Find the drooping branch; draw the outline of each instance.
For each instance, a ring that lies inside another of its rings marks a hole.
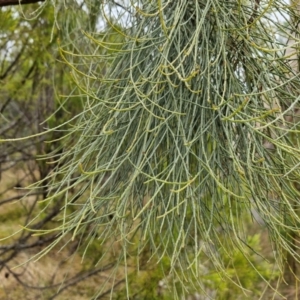
[[[46,0],[0,0],[0,7],[7,6],[18,5],[29,4],[41,2],[43,2]]]

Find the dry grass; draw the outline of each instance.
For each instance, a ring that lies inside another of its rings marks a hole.
[[[60,288],[59,284],[88,268],[82,263],[80,254],[75,251],[77,242],[75,241],[62,250],[56,249],[37,261],[31,261],[26,263],[30,258],[39,252],[43,248],[39,247],[29,250],[22,250],[11,260],[4,264],[2,269],[0,269],[0,299],[14,300],[17,299],[32,300],[37,299],[41,300],[48,299]],[[3,238],[8,237],[21,229],[24,224],[27,212],[30,205],[37,199],[33,196],[23,199],[10,202],[0,206],[0,246],[5,246],[10,245],[16,240],[18,235],[3,240]],[[103,273],[97,275],[89,278],[65,290],[54,299],[62,300],[66,299],[79,300],[90,299],[99,288],[103,282]],[[22,180],[26,175],[21,167],[17,169],[12,169],[3,173],[0,182],[0,202],[6,199],[17,196],[25,191],[14,187],[21,182],[23,187],[30,183],[27,179]],[[50,285],[58,285],[50,289],[44,288]],[[34,236],[31,241],[38,240]],[[5,258],[1,255],[0,260]]]

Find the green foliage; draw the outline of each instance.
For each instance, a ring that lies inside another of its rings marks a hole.
[[[58,6],[56,19],[62,31],[60,52],[62,61],[69,67],[75,87],[58,111],[71,104],[74,96],[77,109],[82,98],[85,105],[76,117],[77,123],[64,124],[56,130],[66,130],[63,153],[47,180],[48,196],[45,205],[53,205],[59,197],[64,196],[62,223],[55,230],[60,232],[55,243],[67,237],[79,238],[90,228],[88,238],[81,241],[87,246],[85,253],[98,249],[93,239],[96,233],[106,248],[98,251],[102,262],[111,256],[109,245],[119,242],[117,270],[122,265],[128,271],[132,244],[137,250],[135,254],[140,263],[142,250],[147,251],[151,264],[157,262],[162,271],[154,269],[147,274],[138,273],[139,297],[154,297],[157,281],[166,279],[175,300],[194,291],[205,291],[207,285],[214,290],[220,287],[218,298],[227,299],[229,290],[238,293],[238,286],[258,294],[257,284],[263,278],[268,281],[278,274],[262,260],[258,260],[255,251],[260,252],[258,236],[249,237],[247,232],[253,209],[259,214],[267,228],[275,249],[276,261],[280,263],[282,252],[287,251],[299,259],[299,253],[291,251],[290,235],[299,231],[299,204],[293,200],[299,196],[299,191],[290,184],[299,180],[299,138],[299,118],[295,116],[298,107],[300,86],[298,75],[285,55],[286,44],[279,40],[273,32],[298,33],[294,20],[298,17],[295,10],[283,0],[275,0],[264,6],[258,0],[249,5],[248,1],[148,1],[130,2],[129,7],[117,6],[114,11],[119,18],[108,16],[107,9],[114,5],[114,1],[101,2],[90,0],[84,10],[80,10],[77,1],[69,1],[69,7]],[[126,272],[125,292],[121,297],[135,298],[130,287],[136,273]],[[97,33],[97,12],[106,28]],[[203,275],[202,260],[207,257],[209,273]],[[284,26],[273,17],[276,13],[287,20]],[[55,117],[51,117],[51,126],[59,120]],[[153,278],[153,285],[145,283]]]
[[[226,273],[232,282],[228,281],[225,281],[219,277],[218,281],[218,273],[212,278],[207,277],[214,283],[213,290],[218,290],[218,297],[215,299],[231,299],[232,295],[236,295],[236,299],[253,299],[253,297],[260,297],[262,292],[262,288],[264,285],[264,281],[270,282],[280,276],[279,270],[275,270],[273,265],[257,255],[261,250],[260,237],[257,233],[256,235],[248,237],[247,242],[249,249],[241,252],[240,250],[236,249],[231,257],[228,257],[225,252],[222,256],[223,263],[227,268]],[[244,289],[245,293],[244,294],[242,288]]]
[[[15,208],[0,214],[2,224],[7,223],[13,224],[12,223],[16,224],[16,222],[20,222],[19,221],[24,215],[26,211],[27,210],[22,209],[21,207],[15,206]]]
[[[129,299],[174,299],[174,295],[178,295],[179,298],[186,294],[190,295],[197,294],[205,296],[209,295],[215,299],[232,299],[232,294],[237,299],[251,299],[262,296],[262,291],[267,283],[278,279],[281,276],[279,270],[274,269],[274,265],[261,257],[257,253],[261,251],[261,243],[259,234],[247,237],[248,248],[241,252],[238,248],[231,252],[221,250],[219,254],[226,270],[226,278],[219,272],[215,271],[204,253],[201,255],[198,279],[202,284],[202,292],[197,287],[197,282],[188,280],[188,271],[186,271],[175,285],[175,291],[169,288],[174,284],[172,276],[167,272],[170,270],[171,262],[166,256],[163,258],[160,265],[155,264],[150,260],[145,264],[138,271],[134,271],[137,267],[134,262],[135,256],[131,254],[132,260],[127,264],[131,266],[128,277],[129,291]],[[115,293],[115,299],[125,299],[127,294],[126,286]],[[139,253],[139,260],[143,262],[148,261],[150,250]],[[196,273],[196,266],[192,267]],[[182,283],[184,286],[184,292],[182,289]]]
[[[80,38],[89,44],[83,50],[79,45],[72,54],[64,52],[77,86],[87,95],[87,104],[71,134],[78,136],[78,143],[65,151],[67,159],[62,179],[69,187],[78,186],[85,200],[81,202],[76,214],[72,214],[62,234],[80,235],[80,227],[95,223],[103,225],[101,235],[105,240],[116,238],[122,241],[125,254],[131,242],[133,232],[140,232],[140,247],[147,246],[159,262],[164,256],[170,259],[170,273],[177,277],[184,290],[183,274],[201,290],[198,261],[203,251],[200,242],[208,246],[208,257],[221,276],[236,281],[234,269],[242,257],[251,262],[251,253],[245,245],[253,243],[247,240],[245,210],[250,216],[252,206],[260,213],[280,253],[281,247],[288,250],[285,237],[278,234],[278,226],[285,226],[291,230],[297,230],[298,215],[288,207],[298,192],[287,188],[279,188],[287,185],[287,180],[299,178],[299,172],[294,166],[299,160],[299,149],[291,143],[290,133],[297,132],[298,119],[287,120],[286,116],[292,114],[299,95],[299,80],[283,54],[284,44],[274,38],[272,27],[282,29],[280,24],[268,18],[280,4],[286,14],[293,14],[283,2],[277,1],[263,9],[236,2],[213,1],[197,1],[191,11],[190,2],[157,3],[145,1],[140,8],[131,6],[135,13],[128,16],[127,28],[121,29],[106,17],[108,30],[98,41],[94,33],[82,34]],[[243,274],[239,274],[242,287],[253,288]],[[222,253],[224,249],[229,252],[231,267],[226,266]],[[68,188],[57,188],[54,182],[52,189],[54,194],[64,194]],[[274,194],[281,199],[280,207],[271,199]],[[257,272],[269,279],[269,275],[257,267]],[[288,215],[293,225],[287,225],[283,219]],[[72,200],[72,196],[64,207],[66,211]],[[123,38],[112,38],[117,33]],[[62,174],[58,167],[55,173]],[[251,277],[255,282],[260,277]],[[114,216],[108,221],[107,215]],[[105,73],[100,72],[105,65]],[[48,200],[53,201],[51,193]]]

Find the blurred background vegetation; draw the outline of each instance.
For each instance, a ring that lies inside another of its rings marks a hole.
[[[148,40],[128,41],[132,28],[125,27],[127,15],[132,14],[123,1],[110,1],[104,6],[101,0],[85,1],[64,1],[53,6],[49,1],[24,5],[2,6],[0,11],[0,136],[5,142],[0,143],[0,299],[128,299],[284,299],[294,299],[298,293],[296,276],[299,271],[297,255],[290,255],[298,252],[298,228],[293,218],[289,219],[292,229],[290,233],[282,227],[282,235],[294,241],[285,248],[274,247],[274,235],[270,234],[269,218],[264,219],[257,206],[224,193],[220,203],[216,204],[216,211],[222,211],[221,218],[229,214],[233,224],[240,224],[245,248],[235,244],[229,237],[235,234],[234,230],[229,233],[217,217],[212,221],[219,245],[208,239],[181,238],[185,241],[187,261],[194,261],[190,265],[175,263],[171,253],[180,256],[173,248],[181,237],[181,226],[185,221],[173,226],[171,231],[176,243],[169,243],[167,235],[154,232],[145,238],[143,230],[135,229],[136,219],[132,221],[125,254],[122,240],[115,229],[122,223],[117,223],[114,208],[99,210],[105,218],[91,216],[80,209],[88,202],[92,202],[88,182],[93,181],[90,176],[95,171],[92,164],[98,159],[96,154],[85,161],[84,167],[78,163],[92,143],[88,143],[78,150],[77,145],[83,134],[92,141],[100,136],[95,125],[93,135],[84,129],[89,126],[88,118],[96,114],[95,95],[103,100],[104,105],[110,106],[106,91],[117,91],[127,79],[128,64],[132,55],[127,45],[140,44],[142,49],[148,47]],[[298,121],[293,114],[293,121],[288,120],[294,145],[298,145]],[[291,36],[297,41],[297,28],[289,28],[290,20],[287,15],[286,25],[282,25],[282,30],[289,30],[290,36],[282,34],[284,43]],[[254,18],[259,1],[244,1],[250,17]],[[113,178],[109,173],[95,179],[105,185],[106,181],[120,182],[118,175]],[[252,91],[253,77],[243,74],[244,80],[242,84]],[[160,249],[159,264],[153,245],[158,245],[163,238],[166,248]],[[211,203],[212,198],[208,188],[202,197],[206,203]],[[286,14],[293,10],[293,17],[297,18],[296,7],[286,4]],[[184,213],[187,220],[193,220],[194,211],[188,208]],[[166,169],[167,162],[158,160],[158,172]],[[240,103],[237,109],[226,115],[233,117],[243,108]],[[249,193],[246,187],[234,186],[235,191]],[[101,229],[103,225],[111,227],[115,236]],[[298,215],[298,201],[290,204]],[[162,146],[157,152],[161,157],[167,153]],[[99,145],[93,152],[110,150]],[[214,185],[218,195],[223,193],[221,186]],[[278,197],[278,190],[267,195],[271,198]],[[154,191],[149,188],[149,195],[143,193],[141,202]],[[131,177],[130,169],[124,168],[125,176]],[[300,90],[295,82],[293,94],[297,94]],[[127,60],[122,64],[119,59],[122,53]],[[130,100],[120,111],[128,109],[131,104]],[[208,152],[214,149],[213,143],[208,143]],[[133,27],[144,23],[136,16],[137,22]],[[243,169],[236,168],[240,171],[241,179],[245,177]],[[294,174],[293,183],[297,184],[298,174]],[[159,35],[156,48],[162,47]],[[64,224],[70,224],[70,230],[64,230]],[[99,132],[105,127],[107,123],[98,126]],[[194,253],[195,243],[200,251]],[[261,3],[261,10],[265,9],[266,4]],[[272,115],[270,123],[278,117]],[[144,238],[150,243],[140,243]],[[282,94],[289,90],[284,86]],[[296,185],[294,196],[298,196]],[[124,179],[124,186],[130,182]],[[87,175],[81,180],[80,174]],[[153,54],[150,47],[149,58]],[[198,10],[202,9],[200,0]],[[289,252],[285,249],[295,247]],[[280,248],[282,256],[277,255]]]

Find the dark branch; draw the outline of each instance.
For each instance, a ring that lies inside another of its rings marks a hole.
[[[8,6],[24,4],[29,4],[41,2],[43,2],[46,0],[0,0],[0,7],[4,6]]]

